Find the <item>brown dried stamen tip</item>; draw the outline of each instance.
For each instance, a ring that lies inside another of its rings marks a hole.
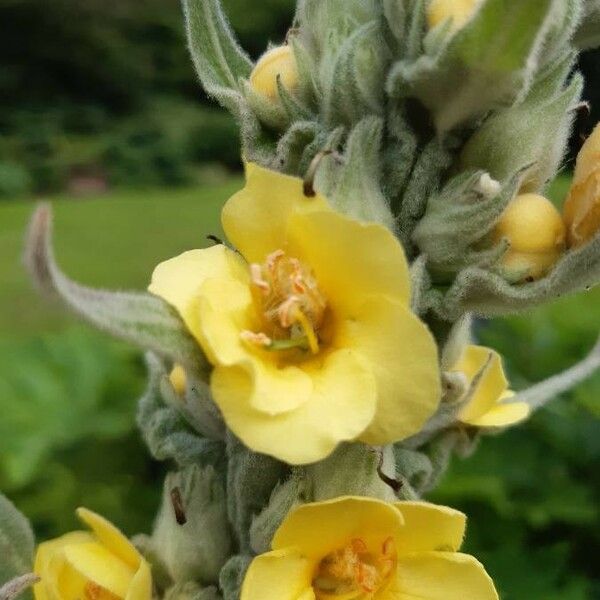
[[[393,490],[396,494],[399,493],[403,486],[403,482],[389,476],[383,472],[383,466],[384,458],[383,451],[379,450],[374,450],[378,456],[377,474],[381,480]]]
[[[313,198],[317,195],[314,187],[314,182],[317,170],[323,158],[334,153],[332,150],[324,150],[316,154],[309,167],[306,173],[303,184],[303,192],[305,197]]]
[[[171,501],[174,511],[177,523],[180,525],[184,525],[187,523],[187,519],[184,508],[180,490],[179,487],[176,487],[171,490],[170,495]]]
[[[211,241],[216,245],[224,245],[224,243],[222,239],[221,239],[217,236],[213,234],[210,234],[205,237],[210,241]]]

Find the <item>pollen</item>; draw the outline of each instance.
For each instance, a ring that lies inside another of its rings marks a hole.
[[[371,600],[377,592],[387,584],[397,565],[395,544],[392,538],[387,538],[380,547],[370,550],[364,540],[358,538],[352,540],[344,547],[335,551],[328,555],[320,562],[315,576],[313,580],[313,588],[317,600]]]
[[[290,257],[281,249],[269,254],[264,264],[250,264],[250,270],[252,297],[262,324],[262,330],[258,332],[246,331],[242,332],[242,339],[247,343],[270,350],[286,350],[299,347],[317,355],[320,348],[319,330],[323,324],[327,307],[327,303],[312,272],[297,258]]]

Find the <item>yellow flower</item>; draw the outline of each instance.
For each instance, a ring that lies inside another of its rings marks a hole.
[[[303,505],[288,516],[274,536],[271,552],[259,556],[251,563],[243,584],[240,600],[409,600],[413,599],[444,600],[494,600],[498,598],[493,583],[481,564],[473,557],[457,552],[462,543],[466,524],[465,515],[452,509],[420,502],[400,502],[394,505],[370,498],[346,497],[326,502]]]
[[[429,5],[427,11],[427,18],[429,27],[432,28],[440,24],[449,19],[452,19],[452,29],[457,30],[461,28],[473,15],[480,0],[432,0]]]
[[[93,532],[73,532],[56,539],[40,544],[37,550],[34,571],[42,579],[34,588],[35,600],[152,600],[152,583],[150,569],[148,564],[124,535],[114,526],[102,517],[84,508],[79,508],[76,514]]]
[[[542,196],[535,194],[523,194],[518,196],[510,203],[497,224],[493,233],[493,240],[497,242],[504,238],[510,242],[510,248],[501,261],[501,266],[509,278],[521,281],[539,279],[547,274],[558,260],[564,251],[566,234],[564,223],[560,214],[551,202]]]
[[[169,375],[169,379],[172,386],[176,393],[180,396],[184,396],[186,391],[187,383],[187,377],[185,371],[181,365],[175,365],[171,371]]]
[[[578,156],[573,183],[564,208],[564,217],[568,230],[568,240],[570,246],[580,246],[588,241],[600,231],[600,125],[598,125],[586,142]]]
[[[301,180],[249,164],[246,187],[229,200],[223,211],[224,230],[241,255],[223,246],[188,252],[156,267],[149,290],[175,307],[214,367],[211,382],[212,393],[230,429],[250,448],[293,464],[307,464],[328,456],[341,441],[357,439],[373,444],[387,444],[416,434],[440,404],[440,378],[436,345],[426,326],[409,310],[410,274],[401,244],[384,226],[364,224],[332,211],[323,197],[306,198]]]
[[[250,76],[250,84],[253,90],[263,96],[272,101],[279,101],[279,95],[277,83],[278,76],[282,84],[285,89],[292,93],[297,89],[299,82],[297,66],[292,47],[285,45],[268,50],[261,58],[260,58]]]
[[[508,388],[508,382],[503,370],[501,356],[491,349],[479,346],[468,345],[457,363],[452,369],[453,372],[459,372],[465,375],[470,385],[478,377],[471,399],[459,415],[459,420],[466,424],[482,428],[495,427],[505,427],[521,422],[529,416],[530,408],[528,404],[521,402],[506,402],[515,395]]]

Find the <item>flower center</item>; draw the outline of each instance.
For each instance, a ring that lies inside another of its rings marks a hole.
[[[365,542],[360,538],[354,539],[347,545],[326,556],[319,564],[316,574],[313,580],[313,587],[317,600],[370,600],[389,580],[396,567],[396,552],[394,540],[390,537],[385,540],[378,551],[370,551]]]
[[[268,256],[263,265],[250,264],[252,295],[263,324],[263,330],[259,332],[247,331],[242,332],[242,340],[269,350],[279,351],[297,348],[309,350],[315,355],[319,350],[319,329],[323,323],[327,306],[327,302],[322,294],[312,273],[296,258],[288,257],[283,250],[278,250]]]

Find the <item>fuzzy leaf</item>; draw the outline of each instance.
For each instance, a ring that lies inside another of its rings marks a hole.
[[[432,111],[438,131],[446,132],[463,123],[477,119],[492,109],[515,99],[526,85],[536,64],[536,55],[543,40],[544,25],[552,5],[552,0],[523,0],[517,3],[510,0],[487,0],[471,21],[458,32],[440,54],[422,56],[414,61],[404,61],[397,63],[390,73],[387,88],[392,97],[416,97]]]
[[[552,88],[560,85],[572,63],[572,57],[568,56],[534,85],[529,96],[524,102],[498,113],[485,122],[465,146],[460,159],[462,168],[478,168],[486,171],[497,180],[504,182],[517,171],[531,164],[522,187],[524,191],[539,191],[550,180],[554,178],[563,159],[575,114],[574,109],[579,100],[583,85],[581,77],[577,75],[567,88],[555,95],[548,95]]]
[[[161,392],[164,387],[162,383],[166,377],[166,372],[158,359],[150,354],[147,358],[149,373],[149,380],[147,390],[139,402],[137,418],[137,424],[148,447],[153,457],[158,461],[173,460],[179,467],[185,467],[189,465],[213,465],[217,470],[224,468],[225,452],[224,444],[219,441],[199,437],[186,423],[178,409],[165,403]]]
[[[236,555],[231,558],[222,569],[219,581],[223,596],[223,600],[240,600],[241,590],[245,575],[252,559],[249,555]]]
[[[35,212],[30,223],[25,259],[34,281],[44,291],[57,294],[75,311],[97,327],[117,337],[197,370],[207,369],[207,364],[197,343],[187,331],[183,323],[174,310],[161,299],[146,293],[114,292],[94,289],[77,284],[61,272],[55,261],[52,246],[52,214],[50,206],[43,204]]]
[[[228,91],[241,91],[239,87],[239,80],[249,78],[253,66],[252,62],[239,45],[224,14],[219,0],[183,0],[183,4],[189,47],[199,77],[207,93],[221,101],[221,97]]]
[[[0,585],[10,582],[14,584],[13,579],[31,572],[33,567],[34,535],[29,522],[4,495],[0,494]]]
[[[546,277],[538,281],[521,285],[512,285],[501,277],[489,271],[477,268],[468,268],[461,272],[447,292],[433,309],[441,318],[453,321],[466,312],[472,312],[478,316],[489,317],[504,315],[524,311],[567,294],[589,289],[600,282],[600,234],[591,241],[582,247],[568,251]]]
[[[584,0],[584,16],[576,33],[575,38],[575,44],[579,49],[584,50],[596,48],[600,45],[600,0]]]

